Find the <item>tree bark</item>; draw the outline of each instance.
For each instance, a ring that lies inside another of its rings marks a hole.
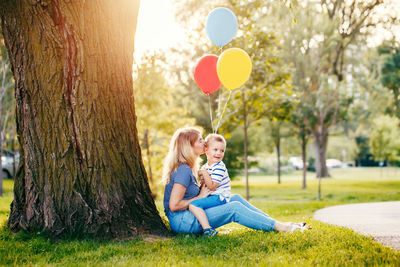
[[[142,160],[138,139],[133,93],[132,69],[134,40],[139,4],[139,0],[101,1],[69,1],[55,0],[51,1],[5,0],[0,5],[3,34],[14,73],[16,104],[17,132],[20,145],[20,162],[15,179],[14,194],[8,226],[15,231],[22,229],[29,232],[44,231],[54,236],[65,234],[106,238],[129,237],[141,234],[165,234],[167,230],[158,213],[151,194]]]
[[[150,149],[149,134],[149,130],[147,129],[145,129],[144,138],[146,149],[146,153],[148,161],[148,176],[151,184],[153,184],[153,179],[151,165],[151,154]]]

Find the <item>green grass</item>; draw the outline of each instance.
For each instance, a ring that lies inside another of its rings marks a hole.
[[[221,235],[211,239],[193,235],[179,235],[169,239],[146,241],[140,239],[127,241],[66,240],[56,241],[40,236],[21,233],[14,234],[4,227],[0,230],[0,265],[24,265],[41,266],[46,265],[73,266],[130,266],[143,265],[168,266],[172,265],[181,266],[196,265],[203,266],[264,265],[281,266],[312,266],[317,265],[328,266],[379,265],[400,266],[400,252],[384,246],[366,237],[345,228],[332,226],[312,220],[313,213],[318,209],[328,206],[347,203],[400,200],[400,170],[380,173],[379,168],[365,169],[333,170],[331,179],[322,179],[322,201],[317,200],[317,181],[311,173],[308,177],[308,189],[301,190],[301,172],[295,172],[282,177],[282,183],[278,186],[276,177],[259,175],[250,177],[250,187],[251,202],[278,220],[287,221],[308,221],[314,227],[311,231],[299,233],[268,233],[247,229],[236,224],[230,224],[220,228]],[[5,196],[0,198],[0,221],[4,226],[12,196],[12,181],[6,180],[4,185],[5,189]],[[244,178],[233,181],[233,192],[245,195]],[[157,200],[157,206],[162,210],[161,200]]]

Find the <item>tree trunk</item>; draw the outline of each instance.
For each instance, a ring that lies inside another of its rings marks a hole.
[[[281,153],[280,142],[280,125],[278,124],[276,129],[274,129],[275,133],[274,132],[275,140],[275,144],[277,152],[277,166],[278,184],[282,183],[281,182],[281,166],[280,157]]]
[[[167,230],[158,213],[150,191],[138,141],[133,94],[132,71],[134,39],[139,4],[139,0],[101,1],[23,1],[5,0],[0,5],[3,34],[13,68],[15,83],[17,130],[20,146],[20,162],[15,179],[14,194],[8,226],[15,231],[22,229],[30,232],[44,231],[54,236],[66,234],[107,238],[124,237],[141,234],[165,234]]]
[[[318,177],[318,200],[321,200],[321,181],[322,177]]]
[[[248,157],[247,138],[247,113],[246,99],[245,92],[245,88],[242,93],[243,105],[243,122],[244,138],[244,162],[245,168],[246,188],[246,200],[249,200],[249,190],[248,171]]]
[[[302,130],[301,137],[302,156],[303,168],[303,178],[302,189],[306,189],[307,185],[306,184],[306,175],[307,169],[306,158],[306,154],[307,140],[305,130]]]
[[[316,139],[317,140],[315,140],[317,148],[316,165],[316,170],[317,178],[331,177],[330,176],[326,164],[326,155],[328,140],[328,131],[326,130],[321,130],[323,131],[315,132],[314,135]]]

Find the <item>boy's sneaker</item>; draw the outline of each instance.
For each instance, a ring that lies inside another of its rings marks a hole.
[[[217,235],[218,233],[218,231],[213,228],[206,228],[208,229],[204,229],[203,232],[203,236],[207,236],[211,237]]]

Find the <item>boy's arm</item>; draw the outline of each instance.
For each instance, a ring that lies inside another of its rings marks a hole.
[[[208,189],[214,192],[219,185],[220,184],[212,180],[210,175],[209,174],[207,170],[199,170],[199,175],[204,182]]]

